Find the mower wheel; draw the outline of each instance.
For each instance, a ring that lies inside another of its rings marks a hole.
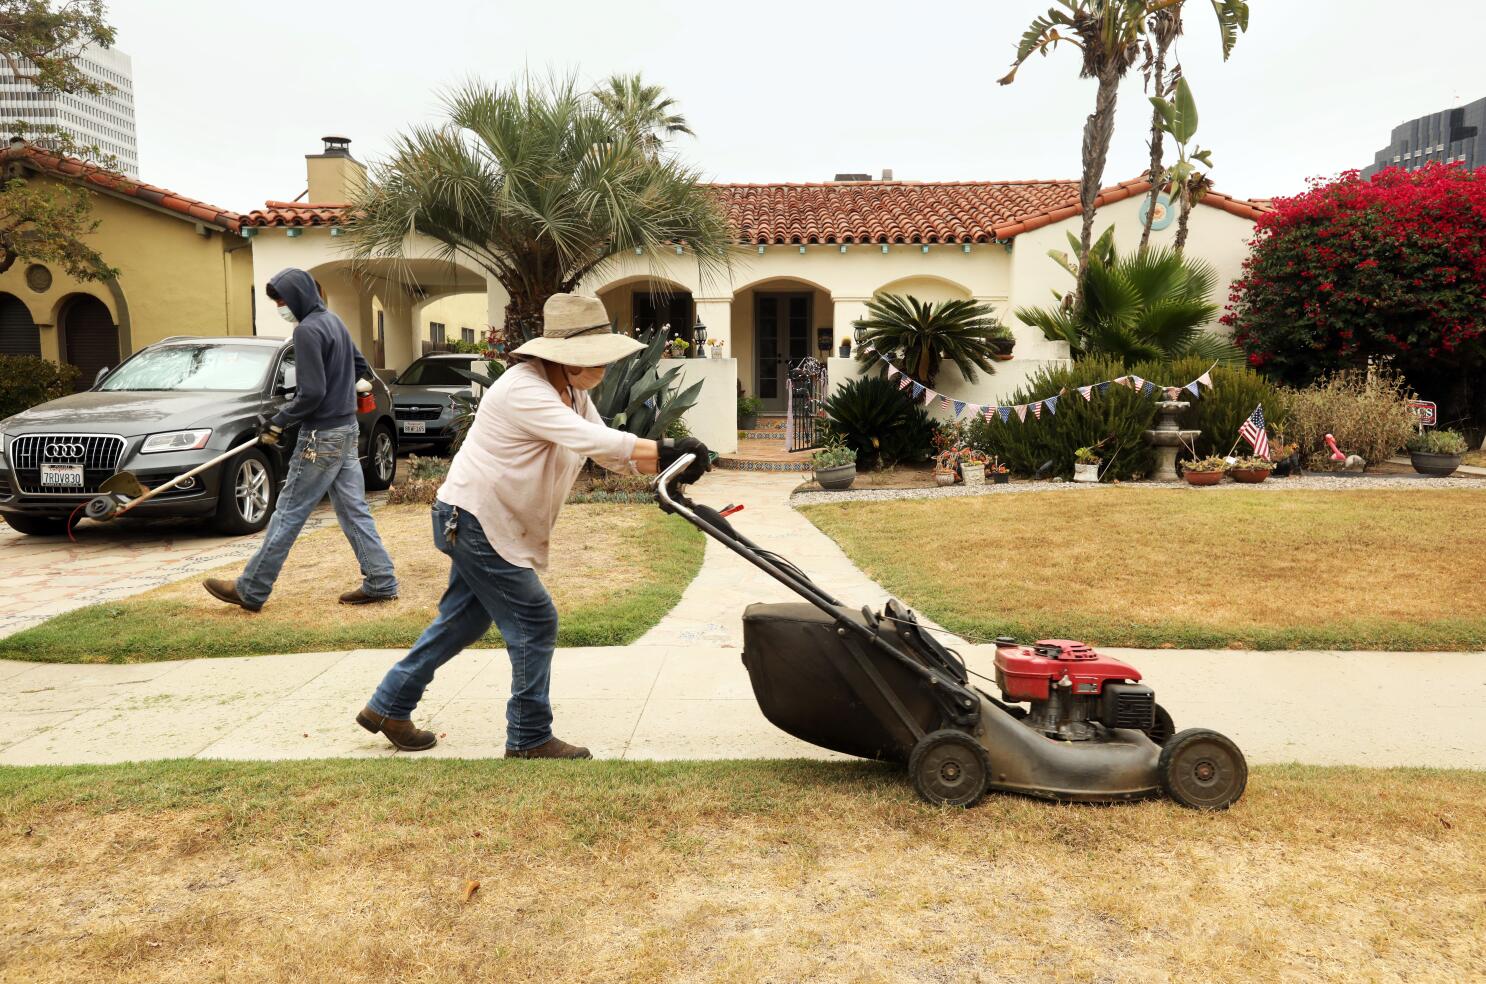
[[[1147,734],[1151,741],[1158,746],[1163,746],[1176,732],[1173,719],[1168,711],[1158,703],[1154,705],[1154,722]]]
[[[916,744],[910,756],[908,768],[915,788],[922,798],[935,805],[968,807],[979,801],[986,791],[991,775],[990,761],[986,750],[968,734],[951,728],[928,733]]]
[[[1241,797],[1246,786],[1247,768],[1245,758],[1235,743],[1222,734],[1206,729],[1195,728],[1182,731],[1171,737],[1163,746],[1158,761],[1158,771],[1163,789],[1170,798],[1185,807],[1208,811],[1224,810]]]

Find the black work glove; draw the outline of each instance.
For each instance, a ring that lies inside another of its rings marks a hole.
[[[688,485],[698,481],[706,472],[711,470],[710,452],[702,442],[693,436],[679,439],[666,438],[660,442],[658,458],[659,470],[663,471],[685,454],[693,454],[697,457],[686,469],[676,476],[673,484]]]
[[[271,421],[265,421],[260,429],[258,436],[261,445],[277,447],[283,434],[283,428]]]

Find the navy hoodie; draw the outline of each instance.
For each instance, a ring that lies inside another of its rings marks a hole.
[[[299,321],[293,332],[297,391],[293,400],[274,416],[272,422],[284,428],[297,423],[310,430],[329,429],[348,425],[356,421],[356,380],[372,376],[370,368],[354,343],[344,323],[324,306],[314,279],[306,271],[289,267],[272,277],[269,284]]]

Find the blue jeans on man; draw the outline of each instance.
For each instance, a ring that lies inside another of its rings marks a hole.
[[[438,668],[464,649],[480,640],[494,622],[505,641],[512,671],[511,695],[507,705],[507,749],[517,751],[535,748],[553,738],[549,680],[559,621],[554,604],[535,571],[509,563],[492,548],[475,516],[437,500],[432,510],[434,545],[451,558],[450,580],[439,604],[437,619],[422,633],[406,657],[389,670],[369,702],[370,709],[389,719],[408,720]]]
[[[398,595],[398,585],[391,559],[381,541],[366,499],[364,475],[358,456],[359,427],[355,422],[342,427],[317,430],[302,429],[288,464],[287,475],[262,545],[248,562],[235,587],[240,598],[249,605],[260,606],[266,601],[293,545],[313,509],[328,492],[340,526],[356,555],[363,577],[362,590],[371,597],[388,598]]]

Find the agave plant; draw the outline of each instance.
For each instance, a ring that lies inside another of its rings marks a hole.
[[[885,294],[867,302],[868,317],[854,323],[866,331],[866,342],[873,349],[859,348],[856,357],[869,369],[880,361],[879,352],[898,352],[902,354],[902,368],[917,380],[932,386],[945,359],[953,362],[967,382],[975,383],[978,370],[994,374],[996,361],[1009,357],[1015,342],[1012,332],[996,319],[989,305],[970,300],[948,300],[938,303],[920,301],[911,295]]]
[[[1066,342],[1074,358],[1110,356],[1129,366],[1139,361],[1197,356],[1226,365],[1242,365],[1243,354],[1224,337],[1206,330],[1220,310],[1210,299],[1217,277],[1213,267],[1204,261],[1184,256],[1169,248],[1156,248],[1120,257],[1107,232],[1091,249],[1082,305],[1016,309],[1016,318],[1041,330],[1047,339]],[[1076,267],[1065,257],[1055,253],[1054,258],[1076,275]]]
[[[678,392],[674,384],[681,367],[673,367],[662,374],[658,372],[658,366],[668,340],[664,330],[654,330],[640,338],[647,344],[645,348],[609,366],[602,381],[590,394],[601,417],[609,426],[635,434],[642,438],[657,440],[665,436],[669,427],[697,402],[703,385],[700,381]]]
[[[454,434],[452,449],[457,450],[471,427],[480,402],[480,396],[462,393],[454,394],[453,399],[458,411],[453,422]],[[491,388],[504,372],[507,366],[499,362],[487,361],[486,372],[482,373],[467,369],[454,367],[453,371],[486,389]]]

